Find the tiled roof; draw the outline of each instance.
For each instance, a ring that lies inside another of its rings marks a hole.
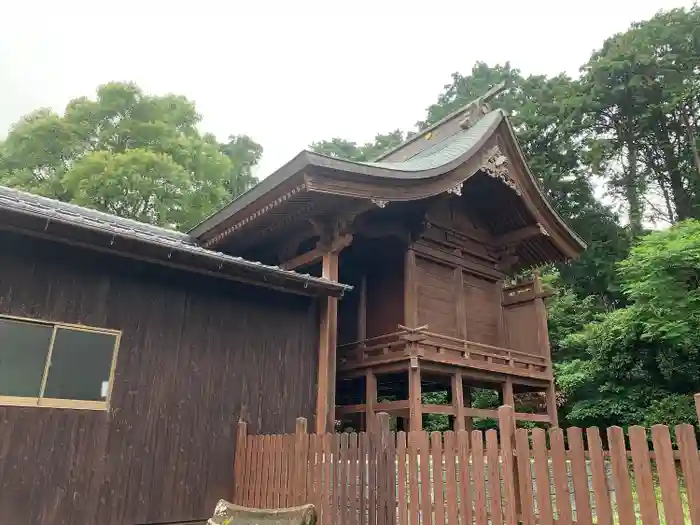
[[[207,249],[197,245],[193,238],[187,234],[173,230],[159,227],[133,220],[40,196],[2,186],[0,186],[0,210],[8,210],[18,213],[40,217],[86,229],[105,233],[167,248],[175,251],[202,256],[228,265],[269,275],[275,275],[288,280],[319,285],[331,289],[350,290],[352,287],[329,281],[329,280],[295,272]]]

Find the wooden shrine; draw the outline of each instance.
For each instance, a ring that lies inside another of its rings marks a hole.
[[[495,412],[469,407],[469,391],[474,388],[498,389],[504,403],[514,405],[518,393],[541,392],[547,408],[538,414],[516,413],[516,418],[558,424],[543,290],[538,277],[516,283],[512,277],[528,269],[578,256],[586,246],[550,206],[528,167],[505,112],[490,108],[486,97],[460,109],[373,162],[352,162],[305,151],[191,232],[204,247],[353,285],[341,300],[329,296],[320,311],[316,432],[332,430],[337,421],[362,429],[372,427],[377,412],[389,412],[405,430],[421,429],[423,413],[439,413],[451,416],[455,429],[468,428],[473,417],[495,417]],[[422,393],[444,389],[450,393],[448,405],[424,404]]]

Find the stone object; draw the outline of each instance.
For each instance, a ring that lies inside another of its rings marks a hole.
[[[317,519],[317,514],[314,506],[310,504],[294,507],[279,509],[257,509],[236,505],[221,499],[217,504],[212,518],[207,521],[207,525],[316,525]]]

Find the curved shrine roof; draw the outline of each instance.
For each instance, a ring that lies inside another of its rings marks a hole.
[[[303,194],[317,193],[384,202],[418,200],[449,191],[449,187],[441,187],[437,182],[442,179],[454,186],[463,183],[478,171],[490,170],[478,158],[482,158],[490,151],[497,161],[517,166],[520,181],[516,184],[507,173],[490,173],[516,190],[529,207],[536,221],[560,232],[555,242],[566,259],[585,250],[585,244],[577,234],[570,229],[546,199],[525,160],[507,116],[501,109],[486,112],[466,129],[453,126],[446,137],[435,132],[434,144],[414,144],[415,137],[403,144],[410,144],[404,152],[394,153],[406,146],[401,145],[379,161],[364,162],[341,159],[304,150],[289,162],[193,229],[190,234],[209,246],[214,245],[234,232],[243,236],[243,228],[253,228],[259,218],[274,208],[278,208],[277,217],[289,215],[285,206],[291,206],[290,202],[308,202],[311,196],[299,197]],[[364,185],[363,193],[354,193],[341,184]],[[424,130],[418,138],[430,136],[432,132]],[[446,118],[454,120],[461,110]],[[471,170],[458,170],[466,165],[471,165]],[[399,186],[410,191],[398,191]],[[458,171],[463,174],[461,179],[456,175]]]

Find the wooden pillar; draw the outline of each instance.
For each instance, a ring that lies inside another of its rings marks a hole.
[[[409,431],[418,431],[422,430],[422,401],[421,378],[418,358],[411,358],[409,372]]]
[[[368,432],[372,431],[376,429],[376,416],[374,407],[377,401],[377,386],[376,375],[371,369],[367,369],[365,373],[366,384],[365,403],[365,430]]]
[[[405,261],[404,284],[404,321],[406,326],[410,328],[416,328],[418,325],[418,317],[417,294],[416,288],[417,284],[416,279],[416,263],[415,252],[409,247],[406,252]]]
[[[544,300],[545,293],[540,276],[536,273],[533,284],[536,295],[534,302],[537,319],[537,327],[538,342],[541,349],[542,355],[551,361],[551,352],[548,331],[547,312]]]
[[[453,292],[455,295],[455,301],[457,325],[457,337],[464,340],[467,340],[467,330],[466,307],[464,291],[464,281],[463,272],[461,266],[454,269],[454,280],[455,288]]]
[[[246,469],[247,447],[247,424],[243,421],[238,422],[235,446],[234,471],[234,488],[231,501],[236,504],[244,505],[244,494],[246,488],[244,484],[244,473]],[[248,464],[248,468],[252,467]]]
[[[515,405],[514,392],[512,378],[507,377],[503,386],[503,404],[511,406],[515,410]]]
[[[558,416],[556,402],[556,393],[554,380],[550,380],[546,394],[546,402],[547,410],[551,425],[554,427],[558,427]]]
[[[367,311],[367,275],[363,274],[361,280],[359,294],[358,308],[357,337],[357,341],[364,341],[367,337],[366,327]]]
[[[452,376],[452,401],[455,412],[455,423],[454,430],[456,431],[465,430],[465,412],[462,371],[457,371]]]
[[[328,297],[322,300],[320,327],[319,357],[318,368],[318,383],[316,417],[316,433],[333,432],[335,423],[336,358],[337,336],[337,298]],[[322,265],[322,273],[323,277],[332,281],[338,281],[338,267],[339,251],[329,251],[323,254]]]

